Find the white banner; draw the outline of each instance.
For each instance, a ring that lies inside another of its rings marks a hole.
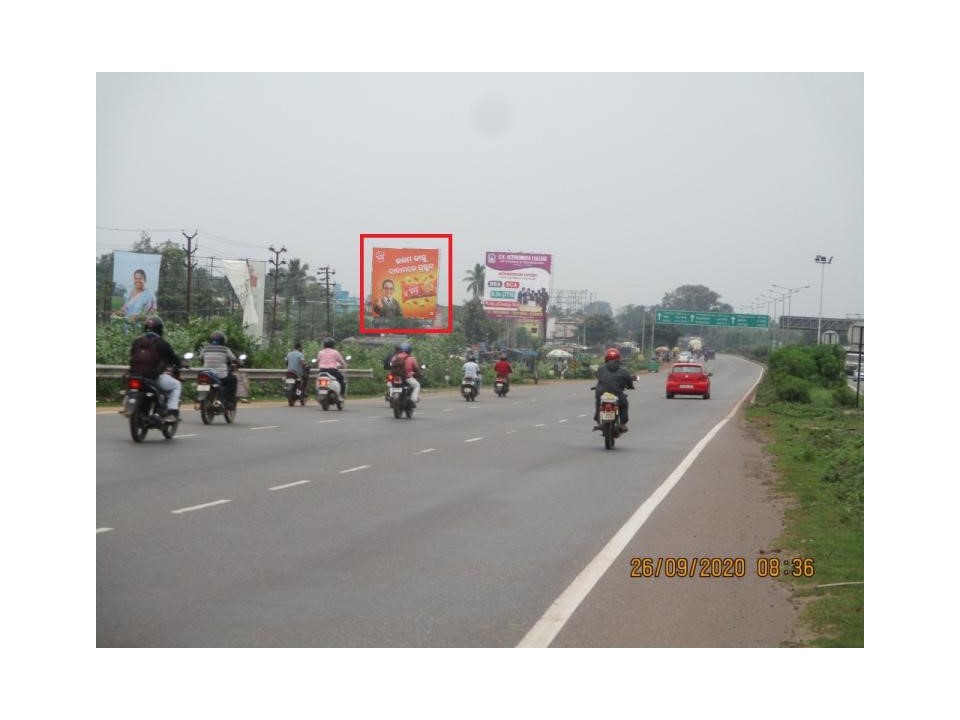
[[[245,333],[251,338],[257,341],[262,341],[264,329],[263,323],[264,289],[266,273],[266,261],[223,260],[224,272],[234,291],[243,310],[243,321]]]

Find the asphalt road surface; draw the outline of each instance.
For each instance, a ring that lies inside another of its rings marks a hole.
[[[760,377],[758,365],[723,355],[708,365],[713,374],[712,398],[664,398],[664,373],[642,375],[630,395],[631,430],[608,452],[599,433],[591,431],[592,397],[587,380],[514,386],[504,399],[485,386],[474,404],[454,394],[424,394],[413,419],[394,419],[383,399],[349,399],[344,410],[324,412],[315,401],[303,407],[241,405],[232,426],[218,418],[207,427],[189,404],[173,441],[151,430],[143,444],[132,443],[124,416],[111,411],[97,416],[97,645],[101,647],[511,647],[519,645],[620,646],[775,646],[788,636],[791,615],[784,588],[777,581],[755,577],[754,562],[779,529],[779,515],[763,494],[760,451],[734,416],[684,472],[676,470],[696,445],[732,411]],[[744,557],[744,578],[631,578],[632,557]],[[607,545],[643,505],[649,517],[611,546]],[[665,499],[653,495],[669,478],[675,485]]]

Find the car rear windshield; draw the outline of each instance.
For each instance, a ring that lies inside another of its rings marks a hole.
[[[702,369],[698,366],[677,366],[673,368],[672,372],[677,373],[701,373]]]

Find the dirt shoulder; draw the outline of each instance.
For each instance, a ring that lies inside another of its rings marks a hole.
[[[757,558],[776,554],[787,502],[774,491],[775,474],[762,437],[747,423],[742,409],[717,435],[652,515],[557,637],[553,646],[586,647],[774,647],[794,645],[798,604],[791,599],[791,588],[784,580],[757,577]],[[743,558],[745,577],[681,577],[631,578],[631,558]]]

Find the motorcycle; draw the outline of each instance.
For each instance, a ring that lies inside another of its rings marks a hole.
[[[496,395],[500,397],[505,397],[509,390],[509,385],[507,377],[499,374],[496,378],[494,387]]]
[[[607,392],[603,392],[600,397],[599,422],[604,439],[606,450],[613,449],[616,440],[621,434],[619,403],[617,395]],[[595,386],[590,388],[595,391]]]
[[[294,371],[287,370],[285,380],[285,388],[289,406],[294,406],[298,400],[303,407],[306,403],[309,369],[304,368],[302,376],[298,377]]]
[[[477,382],[475,378],[468,377],[464,377],[461,383],[461,393],[466,401],[470,402],[476,399],[478,392]]]
[[[223,398],[223,385],[220,377],[212,370],[206,368],[198,370],[197,381],[197,391],[195,405],[195,409],[200,411],[202,422],[206,425],[211,424],[215,416],[222,414],[227,423],[233,423],[236,415],[236,400],[228,404]],[[238,363],[231,363],[227,371],[231,374],[238,368]],[[246,354],[241,354],[238,359],[242,363],[246,358]],[[184,357],[188,359],[193,358],[193,353],[189,353]]]
[[[336,405],[338,410],[342,410],[345,402],[342,392],[341,384],[335,376],[325,370],[318,371],[316,382],[316,387],[317,399],[324,411],[327,411],[331,405]],[[352,357],[348,355],[344,359],[348,362]],[[316,358],[311,362],[316,365]]]
[[[388,401],[393,411],[393,416],[399,420],[404,413],[408,419],[412,418],[413,412],[416,406],[412,399],[412,387],[407,383],[405,378],[399,375],[396,375],[391,372],[387,377],[389,389]],[[426,369],[426,365],[422,365],[420,369]]]
[[[166,395],[160,388],[155,380],[138,375],[128,375],[126,379],[126,390],[123,411],[128,421],[133,442],[142,443],[150,429],[159,429],[166,439],[172,439],[176,434],[180,421],[167,422],[162,418],[166,413]],[[179,380],[179,371],[172,371],[172,375]],[[188,354],[184,359],[189,359],[193,354]]]

